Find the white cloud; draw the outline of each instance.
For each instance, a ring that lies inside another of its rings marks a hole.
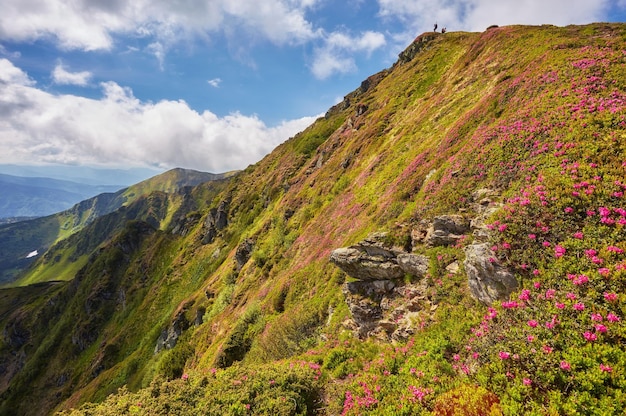
[[[208,84],[215,88],[218,88],[220,85],[222,81],[220,78],[213,78],[215,79],[207,80]]]
[[[385,18],[397,18],[405,25],[407,30],[411,30],[413,35],[426,31],[432,30],[434,22],[438,22],[440,28],[445,26],[449,30],[482,31],[492,24],[502,25],[521,24],[542,24],[546,23],[558,25],[577,24],[600,20],[604,18],[612,0],[492,0],[449,0],[443,2],[439,0],[378,0],[379,6],[379,14]]]
[[[287,44],[303,42],[320,35],[305,17],[306,10],[314,6],[317,1],[267,0],[260,2],[253,0],[190,0],[173,2],[168,0],[135,0],[131,2],[123,1],[91,0],[76,1],[52,0],[27,1],[21,0],[4,0],[0,17],[0,38],[21,41],[52,38],[63,48],[88,50],[109,49],[113,46],[113,36],[117,34],[134,34],[138,36],[147,36],[166,45],[191,35],[204,36],[231,28],[244,29],[277,44]]]
[[[15,67],[8,59],[2,58],[0,61],[0,84],[13,84],[27,86],[34,85],[35,81],[31,79],[28,75],[19,68]]]
[[[183,101],[143,102],[135,97],[130,89],[111,82],[101,84],[103,97],[97,100],[68,95],[54,95],[36,88],[25,73],[5,59],[0,59],[0,81],[4,84],[0,91],[0,163],[69,163],[136,166],[157,165],[164,167],[179,166],[207,171],[220,172],[242,168],[257,161],[282,142],[315,121],[313,117],[287,121],[273,127],[266,126],[258,117],[234,113],[222,118],[208,111],[197,113]]]
[[[357,68],[352,56],[356,53],[363,53],[370,54],[377,49],[385,45],[386,42],[385,37],[382,33],[370,31],[366,31],[358,37],[353,37],[348,34],[340,32],[333,32],[325,38],[323,46],[315,50],[311,70],[315,77],[319,79],[324,79],[336,73],[345,73],[353,71]]]
[[[64,67],[63,64],[59,62],[54,69],[52,73],[52,79],[55,84],[64,85],[73,85],[84,86],[88,85],[89,81],[92,77],[92,73],[88,71],[72,72],[67,71]]]

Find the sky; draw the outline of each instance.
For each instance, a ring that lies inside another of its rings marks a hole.
[[[489,25],[530,24],[583,24],[601,21],[626,22],[626,0],[174,0],[3,0],[0,16],[0,163],[164,169],[181,167],[218,173],[247,167],[302,130],[358,86],[366,77],[394,64],[398,54],[420,33],[433,30],[434,22],[450,31],[484,31]]]

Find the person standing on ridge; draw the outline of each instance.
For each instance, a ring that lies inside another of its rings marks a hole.
[[[434,24],[434,32],[436,32],[438,27],[437,22]]]

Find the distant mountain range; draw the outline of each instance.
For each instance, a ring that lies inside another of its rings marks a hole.
[[[163,169],[143,168],[137,168],[119,169],[111,168],[101,168],[85,166],[59,165],[28,165],[0,164],[0,174],[24,177],[42,177],[74,182],[91,185],[112,185],[122,187],[129,186],[155,176],[163,172]]]
[[[41,177],[24,177],[0,174],[0,218],[23,217],[36,217],[48,215],[65,210],[81,201],[105,192],[116,192],[125,186],[121,185],[94,185]]]

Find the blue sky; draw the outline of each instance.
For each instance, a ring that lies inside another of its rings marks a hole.
[[[491,24],[583,24],[599,21],[626,22],[626,0],[325,0],[75,0],[4,0],[0,17],[0,163],[80,165],[107,167],[151,167],[161,169],[183,167],[215,172],[244,168],[260,159],[280,143],[300,131],[370,75],[392,65],[398,55],[416,35],[432,29],[434,21],[450,30],[481,31]]]

